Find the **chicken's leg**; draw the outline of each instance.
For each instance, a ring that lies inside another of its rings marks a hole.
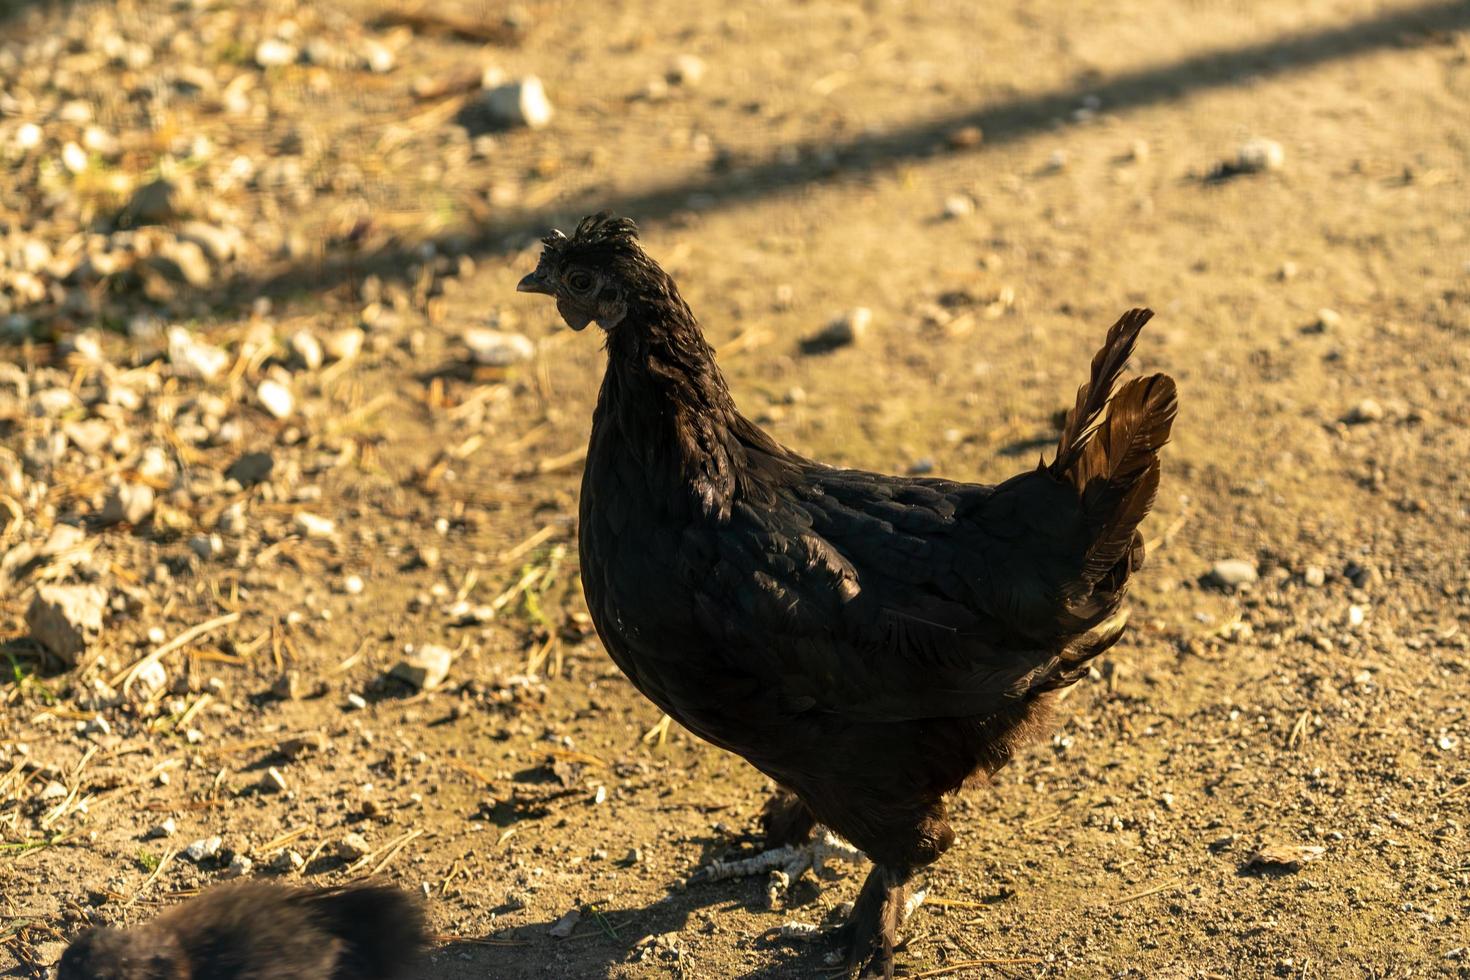
[[[875,865],[864,884],[845,925],[840,928],[838,935],[848,945],[847,962],[848,970],[862,969],[861,978],[880,977],[892,980],[894,973],[894,951],[897,940],[897,931],[905,916],[907,897],[907,884],[913,874],[912,869],[887,865]]]

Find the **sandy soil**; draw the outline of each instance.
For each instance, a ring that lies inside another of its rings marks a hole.
[[[397,330],[327,380],[299,380],[307,414],[289,424],[246,410],[238,439],[199,452],[195,465],[220,472],[245,450],[265,450],[302,475],[280,493],[243,491],[252,530],[219,561],[188,562],[188,527],[97,530],[120,577],[147,580],[78,670],[58,671],[27,638],[22,590],[0,598],[0,628],[17,671],[0,689],[5,773],[28,757],[36,767],[0,807],[0,970],[37,976],[85,921],[133,921],[221,877],[230,853],[250,855],[256,872],[321,883],[372,870],[430,896],[436,977],[797,977],[829,974],[829,944],[779,938],[783,922],[818,923],[856,894],[861,872],[840,866],[769,911],[761,878],[682,886],[702,863],[751,850],[764,778],[679,730],[646,740],[660,714],[629,687],[588,632],[575,575],[575,499],[602,354],[512,284],[535,261],[529,233],[603,205],[631,213],[702,319],[744,408],[787,444],[834,463],[992,481],[1034,464],[1108,324],[1129,305],[1155,307],[1137,365],[1178,379],[1182,405],[1126,640],[1065,700],[1054,735],[955,806],[959,843],[927,876],[933,902],[915,914],[901,962],[910,975],[989,976],[1470,976],[1470,560],[1470,7],[1351,1],[1131,5],[778,2],[730,5],[533,3],[520,45],[490,48],[424,32],[405,42],[393,73],[337,82],[275,114],[342,147],[362,145],[366,187],[341,196],[474,261],[454,264],[432,310],[408,302]],[[412,242],[379,255],[338,248],[241,267],[194,325],[229,346],[248,325],[253,294],[271,294],[270,330],[334,329],[359,317],[366,275],[412,284]],[[409,83],[489,61],[543,78],[558,113],[549,129],[496,134],[490,155],[444,163],[449,114],[410,131],[388,167],[372,164],[385,123],[424,111]],[[166,661],[185,718],[109,706],[107,734],[87,728],[89,687],[142,657],[154,626],[168,636],[234,610],[240,617]],[[465,369],[460,335],[491,319],[536,341],[536,357],[506,372]],[[447,683],[428,694],[382,679],[407,644],[441,643],[458,652]],[[859,304],[875,314],[864,343],[814,357],[797,341]],[[1252,136],[1281,143],[1281,170],[1208,180]],[[5,29],[31,37],[93,8],[83,4],[13,16]],[[1296,871],[1250,864],[1264,843],[1324,849]],[[1236,591],[1209,584],[1213,563],[1233,557],[1256,566],[1260,581]],[[708,69],[698,85],[652,86],[677,55],[694,53]],[[301,538],[289,523],[300,508],[336,518],[335,539]],[[279,218],[319,234],[336,213],[319,199]],[[94,805],[48,820],[52,779]],[[226,851],[213,860],[159,859],[213,833]],[[458,626],[450,606],[499,599],[493,620]],[[9,349],[29,371],[61,356],[46,342]],[[337,855],[349,831],[372,846],[366,863]],[[317,732],[320,746],[288,759],[279,742]],[[584,912],[570,939],[547,932],[570,909]],[[121,364],[142,343],[113,335],[107,350]],[[187,568],[160,583],[148,569],[182,555]],[[87,512],[80,497],[36,525]],[[302,870],[272,870],[288,850],[307,859]],[[271,694],[288,670],[300,697]],[[288,789],[261,789],[272,766]],[[147,836],[172,816],[174,836]]]

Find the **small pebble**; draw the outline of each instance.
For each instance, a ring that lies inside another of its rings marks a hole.
[[[110,525],[124,523],[136,526],[142,524],[154,510],[154,494],[152,488],[145,484],[137,483],[121,483],[110,491],[103,505],[99,518],[102,523]]]
[[[869,331],[872,320],[872,310],[866,307],[855,307],[830,322],[820,331],[803,342],[803,350],[808,353],[816,353],[860,343]]]
[[[202,379],[209,382],[226,369],[231,361],[230,355],[219,348],[195,338],[185,327],[173,327],[168,330],[168,357],[175,374],[181,377]]]
[[[1242,144],[1237,153],[1236,166],[1240,172],[1251,173],[1280,170],[1284,166],[1285,156],[1284,150],[1280,143],[1266,138],[1254,138]]]
[[[390,675],[423,690],[434,690],[446,679],[453,661],[453,652],[447,648],[436,644],[424,644],[413,650],[391,669]]]
[[[565,939],[571,936],[580,922],[582,914],[580,909],[574,908],[565,914],[550,927],[548,932],[551,937],[559,939]]]
[[[1385,412],[1381,404],[1372,398],[1365,398],[1351,408],[1346,417],[1346,421],[1351,424],[1365,424],[1379,421],[1384,418]]]
[[[367,840],[360,832],[349,832],[343,836],[336,846],[336,852],[339,857],[349,862],[358,860],[371,852],[371,848]]]
[[[534,129],[542,128],[549,124],[553,115],[553,110],[541,81],[535,76],[528,76],[521,79],[499,85],[485,92],[480,103],[494,122],[507,127],[517,127],[522,126]]]
[[[248,875],[253,867],[253,862],[249,857],[237,853],[232,858],[222,877],[229,879],[242,877]]]
[[[944,216],[949,219],[957,219],[970,216],[975,212],[975,204],[972,198],[965,195],[951,195],[945,199],[943,210]]]
[[[502,367],[530,360],[535,354],[535,345],[530,339],[521,334],[502,331],[489,328],[470,328],[464,332],[463,338],[473,362],[482,365]]]
[[[325,356],[323,345],[311,331],[303,329],[292,334],[290,341],[291,350],[299,362],[308,370],[316,370],[322,366]]]
[[[346,327],[328,334],[323,346],[325,354],[335,361],[346,361],[355,358],[360,352],[363,346],[364,335],[361,329],[354,327]]]
[[[257,389],[257,396],[262,406],[276,419],[287,419],[294,411],[294,397],[288,387],[273,379],[266,379],[260,383]]]
[[[1215,562],[1208,576],[1211,583],[1222,587],[1234,589],[1252,585],[1258,581],[1258,573],[1254,562],[1238,559],[1227,559]]]
[[[295,516],[294,521],[297,527],[309,538],[330,538],[336,533],[336,523],[330,519],[304,511],[299,511]]]
[[[298,59],[298,51],[294,46],[276,38],[267,38],[259,43],[255,49],[254,58],[257,65],[262,68],[279,67],[292,64]]]
[[[222,838],[217,835],[195,840],[186,847],[185,854],[189,859],[197,863],[218,854],[222,846]]]
[[[666,73],[665,78],[669,84],[690,87],[697,85],[704,77],[706,72],[706,66],[704,61],[696,55],[686,53],[676,57]]]

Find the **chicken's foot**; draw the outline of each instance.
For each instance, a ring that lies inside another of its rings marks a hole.
[[[715,861],[699,869],[688,878],[689,883],[720,880],[768,873],[767,907],[773,909],[783,906],[789,886],[809,868],[820,874],[828,862],[835,860],[856,863],[867,860],[862,853],[829,832],[824,832],[801,844],[774,848],[747,858],[730,861]]]

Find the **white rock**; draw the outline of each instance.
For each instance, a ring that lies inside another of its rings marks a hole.
[[[347,575],[342,582],[342,591],[349,595],[359,595],[364,591],[365,585],[363,580],[359,575]]]
[[[23,151],[33,150],[42,143],[44,135],[42,128],[37,124],[30,122],[20,124],[15,133],[15,141],[17,148]]]
[[[221,836],[213,835],[206,838],[200,838],[190,843],[185,850],[185,855],[194,862],[200,862],[219,853],[223,842]]]
[[[256,395],[262,406],[274,417],[278,419],[287,419],[294,411],[294,397],[288,387],[273,379],[266,379],[258,385]]]
[[[965,195],[951,195],[944,200],[944,214],[946,218],[956,219],[972,215],[975,210],[974,200]]]
[[[535,76],[527,76],[518,80],[502,84],[488,90],[482,98],[482,104],[494,121],[506,126],[525,126],[535,129],[545,127],[552,119],[553,109],[545,93],[543,83]]]
[[[55,418],[80,406],[80,402],[76,395],[65,387],[52,387],[37,391],[30,397],[30,415],[39,418]]]
[[[169,837],[177,832],[177,825],[175,819],[171,817],[167,817],[158,825],[149,832],[148,837],[153,838],[160,838]]]
[[[84,132],[82,142],[83,147],[87,150],[109,158],[115,157],[121,153],[121,144],[117,137],[107,131],[96,126],[89,126]]]
[[[1225,559],[1216,562],[1212,567],[1208,577],[1212,583],[1228,588],[1238,588],[1253,584],[1258,581],[1258,572],[1253,562],[1240,559]]]
[[[167,674],[161,663],[156,660],[150,660],[140,666],[134,678],[131,694],[134,699],[141,701],[146,701],[155,693],[165,688],[168,682]]]
[[[1348,626],[1352,628],[1358,628],[1365,622],[1366,614],[1362,606],[1354,604],[1349,606],[1346,617]]]
[[[1249,140],[1240,146],[1237,155],[1237,169],[1249,173],[1280,170],[1284,165],[1285,156],[1283,147],[1276,141],[1257,137]]]
[[[100,520],[105,524],[111,525],[123,522],[136,526],[142,523],[153,511],[155,502],[153,489],[145,484],[122,483],[113,488],[105,500],[100,515]]]
[[[336,846],[337,856],[349,862],[358,860],[371,852],[371,848],[367,840],[360,832],[349,832],[343,836]]]
[[[63,145],[61,156],[63,165],[71,174],[80,174],[87,169],[89,161],[86,151],[77,143],[73,141],[69,141]]]
[[[581,919],[581,910],[574,908],[561,917],[548,930],[550,936],[559,939],[565,939],[571,936]]]
[[[526,361],[535,355],[535,344],[522,334],[477,327],[467,329],[464,334],[464,341],[469,349],[472,360],[478,364],[503,367]]]
[[[36,593],[26,614],[26,621],[31,637],[69,664],[75,664],[78,657],[101,632],[108,596],[106,590],[97,585],[42,585],[37,587]]]
[[[423,690],[432,690],[439,686],[446,678],[453,661],[453,653],[448,648],[434,644],[424,644],[416,649],[393,667],[389,674]]]
[[[323,347],[315,334],[308,330],[303,329],[294,333],[290,339],[290,345],[293,353],[308,370],[316,370],[322,366],[325,357]]]
[[[229,879],[242,877],[249,874],[253,867],[253,862],[249,857],[238,853],[233,856],[229,865],[222,877]]]
[[[294,521],[296,525],[307,538],[330,538],[336,533],[335,521],[302,510],[295,515]]]
[[[361,52],[364,63],[369,70],[375,73],[386,73],[392,71],[396,64],[396,55],[392,49],[378,41],[368,39],[362,45]]]
[[[115,433],[108,423],[100,419],[88,419],[63,423],[62,430],[71,444],[89,455],[101,454],[113,441]]]
[[[208,561],[219,555],[223,550],[223,541],[219,534],[200,534],[189,538],[188,547],[202,560]]]
[[[364,334],[358,327],[347,327],[335,331],[328,335],[324,344],[324,350],[327,356],[336,361],[344,361],[353,359],[359,354],[363,346]]]
[[[288,786],[284,776],[276,767],[272,766],[267,769],[266,775],[262,781],[262,788],[269,792],[284,792],[288,790]]]
[[[298,57],[298,49],[292,45],[275,38],[267,38],[257,45],[254,56],[256,64],[262,68],[280,67],[294,63]]]
[[[706,73],[706,63],[697,55],[685,53],[678,56],[674,59],[666,73],[666,80],[671,84],[694,87],[703,79]]]
[[[1351,408],[1346,418],[1349,423],[1356,424],[1370,423],[1382,420],[1385,415],[1385,411],[1381,404],[1372,398],[1365,398]]]
[[[860,343],[868,332],[872,319],[872,311],[866,307],[856,307],[829,322],[823,329],[809,339],[805,345],[809,350],[823,350]]]
[[[168,329],[168,358],[176,376],[210,381],[221,374],[230,364],[230,355],[221,349],[198,339],[186,328],[175,326]]]

